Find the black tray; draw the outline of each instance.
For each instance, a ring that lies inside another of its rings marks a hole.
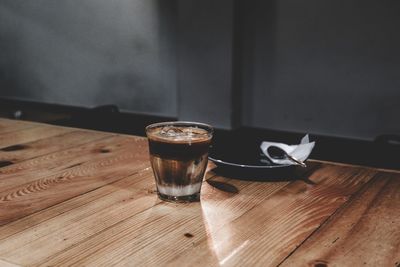
[[[216,172],[235,178],[253,178],[257,180],[265,180],[285,177],[289,177],[295,168],[295,165],[280,165],[272,163],[262,152],[259,146],[262,144],[258,141],[252,140],[245,141],[239,138],[237,139],[220,139],[214,141],[209,153],[209,159],[219,167],[215,169]]]

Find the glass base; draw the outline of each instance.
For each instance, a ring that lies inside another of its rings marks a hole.
[[[158,191],[158,196],[160,200],[171,202],[179,203],[198,202],[200,201],[200,193],[196,193],[191,195],[181,196],[172,196],[163,194],[159,192]]]

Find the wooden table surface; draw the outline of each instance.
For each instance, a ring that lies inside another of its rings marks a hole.
[[[163,202],[157,199],[153,175],[149,164],[147,142],[145,138],[54,126],[29,122],[0,119],[0,266],[58,266],[62,265],[91,266],[287,266],[400,266],[400,172],[313,161],[305,171],[283,181],[245,181],[218,176],[211,169],[206,175],[201,194],[201,203],[179,204]]]

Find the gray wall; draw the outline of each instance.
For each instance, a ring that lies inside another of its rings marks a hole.
[[[233,0],[180,0],[178,7],[178,69],[179,103],[178,107],[179,118],[183,120],[190,120],[207,122],[222,128],[231,128],[233,124],[232,117],[233,104],[231,100],[233,96],[232,85],[233,43]]]
[[[72,0],[64,1],[42,0],[27,1],[21,0],[0,0],[0,95],[31,100],[80,106],[93,106],[113,103],[125,110],[170,116],[177,116],[176,43],[176,1],[148,0]]]
[[[183,119],[209,122],[219,127],[228,128],[240,125],[366,139],[371,139],[380,134],[392,133],[400,134],[400,33],[400,2],[396,0],[301,1],[223,0],[63,0],[58,1],[42,0],[27,1],[19,0],[0,0],[0,95],[61,104],[88,106],[112,103],[130,111],[173,116]]]
[[[310,0],[300,1],[285,0],[275,1],[250,1],[240,3],[242,25],[238,32],[242,37],[241,66],[243,98],[242,124],[275,129],[369,139],[381,134],[390,133],[400,134],[400,2],[395,0],[371,1],[352,0],[344,1],[331,0],[327,1]]]

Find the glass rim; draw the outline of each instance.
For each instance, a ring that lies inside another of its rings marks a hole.
[[[151,124],[145,127],[146,134],[148,130],[151,129],[162,126],[174,125],[185,126],[191,126],[191,125],[195,126],[199,126],[204,128],[209,132],[207,133],[213,135],[214,131],[214,129],[211,125],[204,123],[200,122],[186,121],[167,121],[165,122],[160,122]]]

